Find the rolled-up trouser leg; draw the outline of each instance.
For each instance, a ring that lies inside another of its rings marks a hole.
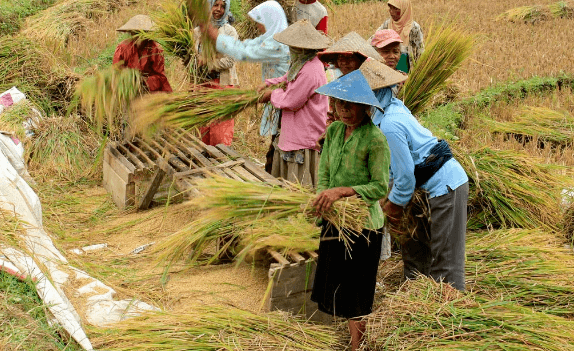
[[[465,288],[465,274],[464,270],[465,260],[465,246],[467,211],[467,206],[469,187],[467,182],[454,190],[449,190],[449,193],[429,200],[431,211],[430,238],[430,246],[431,258],[428,274],[437,281],[443,281],[451,284],[457,289],[463,291]]]

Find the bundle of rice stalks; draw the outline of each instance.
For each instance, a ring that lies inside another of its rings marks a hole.
[[[192,80],[194,84],[199,84],[204,82],[204,74],[197,68],[198,56],[194,50],[195,46],[194,30],[194,26],[187,14],[188,12],[186,2],[172,1],[161,3],[161,9],[151,15],[156,25],[155,30],[147,32],[141,32],[137,34],[141,39],[149,39],[158,42],[167,54],[175,56],[181,59],[186,66],[188,75]]]
[[[119,67],[115,65],[103,70],[94,75],[83,79],[76,89],[74,106],[80,102],[82,107],[85,111],[90,119],[91,123],[96,126],[98,131],[102,134],[105,127],[105,133],[113,140],[118,140],[123,137],[123,133],[126,115],[131,102],[145,91],[145,87],[139,70]]]
[[[562,223],[562,228],[567,240],[572,244],[574,245],[574,204],[571,204],[565,211]]]
[[[112,11],[122,6],[126,6],[135,1],[131,0],[62,0],[53,6],[27,19],[26,28],[21,32],[26,36],[39,41],[55,49],[60,49],[66,46],[69,38],[80,33],[86,26],[90,22],[107,15]]]
[[[470,294],[462,294],[446,284],[439,284],[426,277],[421,277],[416,280],[406,282],[397,293],[388,295],[382,302],[380,308],[365,318],[368,322],[363,349],[374,350],[424,349],[429,350],[526,350],[570,350],[574,342],[574,321],[544,313],[533,311],[529,308],[520,306],[512,302],[489,301],[479,302]]]
[[[493,150],[487,147],[469,152],[463,150],[455,145],[450,145],[455,157],[465,170],[470,180],[471,187],[468,205],[469,209],[469,221],[467,225],[469,229],[492,227],[496,228],[503,227],[535,228],[540,226],[554,230],[558,230],[557,225],[560,221],[560,191],[574,182],[572,178],[560,174],[561,166],[543,164],[543,160],[521,152],[506,150]]]
[[[503,122],[487,119],[485,120],[491,132],[496,133],[503,133],[513,135],[523,142],[534,140],[567,146],[574,144],[574,117],[567,112],[560,112],[548,108],[523,106],[512,121]]]
[[[316,219],[311,203],[316,195],[309,190],[293,184],[286,184],[284,188],[260,183],[246,183],[217,176],[198,181],[197,188],[202,195],[189,202],[189,206],[206,210],[185,228],[173,234],[165,241],[154,248],[154,252],[160,252],[159,261],[170,264],[189,255],[192,262],[197,262],[214,243],[217,239],[226,238],[231,242],[238,240],[243,250],[239,256],[239,260],[246,254],[263,247],[270,247],[283,252],[301,252],[318,247],[318,242],[312,243],[319,237],[320,231],[313,226]],[[360,199],[352,197],[335,202],[331,211],[323,214],[323,218],[341,230],[340,238],[347,246],[369,220],[367,207]],[[203,263],[210,263],[216,260],[227,247],[222,247],[219,251],[207,258]],[[283,229],[277,231],[277,226]]]
[[[420,188],[416,188],[410,201],[405,208],[398,228],[397,229],[401,234],[391,230],[391,234],[399,243],[403,243],[407,240],[412,239],[416,239],[418,235],[424,234],[422,235],[428,234],[427,230],[429,229],[431,215],[430,204],[428,198],[428,192]]]
[[[574,18],[574,4],[570,2],[564,1],[559,1],[559,2],[552,4],[548,5],[549,10],[552,15],[552,16],[560,18],[567,18],[569,19]]]
[[[0,120],[0,131],[4,131],[13,132],[19,140],[23,140],[27,137],[26,132],[26,128],[31,129],[38,121],[41,116],[40,112],[36,109],[30,101],[24,100],[19,103],[6,108],[2,113]]]
[[[538,229],[530,230],[514,229],[510,230],[502,230],[486,233],[467,233],[467,265],[466,269],[467,289],[476,293],[480,296],[495,300],[513,301],[521,305],[530,307],[534,310],[567,317],[574,317],[574,283],[571,279],[574,275],[574,256],[563,247],[563,242],[553,234],[544,232]]]
[[[29,168],[33,172],[37,175],[51,177],[55,176],[70,181],[75,181],[83,177],[99,177],[101,154],[102,150],[100,141],[78,116],[56,117],[42,119],[34,130],[34,137],[26,148]]]
[[[131,110],[131,121],[130,125],[133,129],[133,133],[141,133],[149,135],[166,126],[173,127],[181,127],[187,129],[197,128],[233,118],[248,107],[255,105],[260,97],[264,92],[258,93],[254,90],[240,89],[236,88],[226,89],[201,88],[188,92],[164,94],[159,93],[147,95],[135,101]]]
[[[123,321],[110,328],[94,330],[99,335],[91,338],[93,345],[99,349],[111,349],[119,351],[140,350],[214,350],[314,350],[339,349],[343,348],[333,327],[309,324],[304,321],[280,312],[257,314],[229,306],[204,306],[200,305],[185,313],[156,312]]]
[[[241,1],[240,10],[241,14],[245,14],[245,16],[241,16],[235,27],[240,38],[243,39],[253,39],[261,35],[256,26],[255,22],[247,16],[248,12],[258,5],[266,1],[267,0],[248,0],[246,1]],[[282,7],[285,12],[287,18],[288,24],[295,23],[295,8],[296,0],[276,0]]]
[[[191,22],[195,26],[205,26],[210,22],[211,14],[211,8],[207,0],[185,0],[187,8],[187,15]],[[212,62],[215,58],[216,53],[215,44],[211,38],[204,32],[201,36],[202,49],[201,56],[207,62]]]
[[[538,21],[547,20],[545,19],[549,18],[550,13],[548,8],[539,4],[534,6],[524,6],[511,9],[503,13],[496,18],[497,21],[506,20],[512,22],[527,22],[534,23]]]
[[[475,41],[474,37],[453,24],[449,25],[443,24],[436,28],[430,27],[428,44],[424,52],[415,63],[410,72],[409,76],[399,94],[405,105],[416,115],[425,109],[431,101],[433,97],[447,86],[447,80],[461,65],[471,54]]]
[[[66,65],[46,50],[39,48],[37,44],[23,37],[1,36],[0,41],[0,92],[15,86],[46,111],[57,110],[61,109],[71,98],[73,87],[78,78]]]

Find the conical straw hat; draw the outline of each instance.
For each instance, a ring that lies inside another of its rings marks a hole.
[[[124,25],[116,30],[122,32],[139,31],[150,31],[155,28],[155,24],[149,16],[140,14],[132,17]]]
[[[273,38],[277,41],[286,45],[297,48],[321,50],[327,48],[332,44],[332,40],[321,32],[317,31],[309,21],[304,19],[294,23],[281,32],[274,35]]]
[[[319,94],[328,96],[342,100],[362,104],[373,106],[382,110],[380,104],[364,76],[358,69],[322,86],[315,90]]]
[[[366,58],[370,57],[379,61],[384,62],[384,58],[364,39],[356,32],[350,32],[326,50],[318,54],[320,60],[328,63],[336,61],[339,54],[346,53],[358,53],[362,55]]]
[[[372,90],[375,90],[394,85],[404,81],[409,77],[397,71],[378,61],[370,59],[371,60],[367,59],[360,67],[359,69],[363,74]]]

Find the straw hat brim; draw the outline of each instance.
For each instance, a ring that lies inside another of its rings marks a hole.
[[[136,15],[131,18],[122,26],[115,31],[121,32],[144,31],[151,31],[155,29],[155,24],[149,16],[145,15]]]
[[[332,40],[328,37],[315,29],[308,20],[301,20],[286,28],[284,31],[275,34],[273,37],[276,41],[294,48],[307,49],[322,50],[327,48],[332,44]]]
[[[399,83],[403,82],[409,77],[401,73],[376,60],[368,60],[363,63],[359,69],[363,74],[368,83],[372,90],[375,90],[383,88],[392,86]]]
[[[345,53],[358,53],[366,58],[370,57],[379,61],[384,62],[383,57],[364,39],[356,32],[350,32],[323,52],[319,53],[318,56],[320,60],[327,63],[331,63],[336,61],[338,55]]]

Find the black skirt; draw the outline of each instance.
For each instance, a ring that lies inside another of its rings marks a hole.
[[[325,224],[322,229],[319,253],[311,300],[317,303],[320,310],[331,315],[346,318],[352,318],[371,314],[376,284],[376,280],[382,242],[382,235],[381,231],[363,230],[362,236],[353,236],[354,242],[351,246],[351,252],[346,248],[344,243],[338,240],[339,232],[333,225]]]

